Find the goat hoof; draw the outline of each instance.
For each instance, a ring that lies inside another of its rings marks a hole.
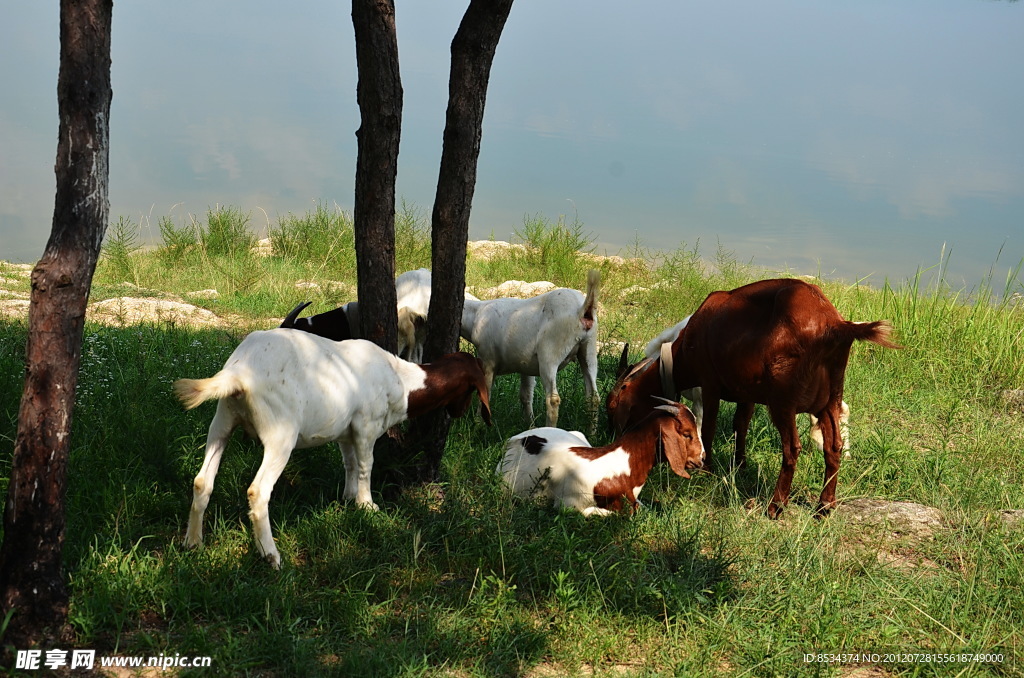
[[[814,516],[816,519],[820,519],[829,517],[831,513],[835,506],[833,502],[832,504],[819,504],[815,512]]]
[[[767,511],[767,515],[770,519],[775,520],[781,518],[783,511],[783,506],[774,502],[769,504]]]

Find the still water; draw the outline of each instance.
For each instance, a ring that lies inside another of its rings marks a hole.
[[[492,69],[471,237],[509,239],[527,215],[579,218],[602,252],[616,253],[636,242],[661,251],[698,244],[708,258],[720,247],[758,266],[869,282],[900,281],[936,264],[945,250],[947,281],[972,287],[991,274],[1000,282],[1024,257],[1024,94],[1018,71],[1024,56],[1024,4],[991,0],[811,1],[656,1],[639,8],[609,0],[566,0],[514,5]],[[110,212],[152,226],[165,214],[180,223],[217,205],[237,205],[263,230],[281,215],[306,212],[320,202],[351,209],[357,120],[352,22],[345,3],[314,0],[298,3],[184,0],[170,4],[143,0],[114,7]],[[49,232],[53,206],[58,48],[57,3],[8,3],[0,38],[0,259],[35,261]],[[466,3],[399,2],[396,9],[405,101],[398,195],[429,213],[433,197],[447,94],[448,47]]]

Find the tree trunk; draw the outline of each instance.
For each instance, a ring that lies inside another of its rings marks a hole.
[[[466,251],[470,214],[475,185],[487,88],[494,55],[513,0],[472,0],[451,45],[452,56],[447,113],[438,183],[432,215],[432,290],[424,355],[425,362],[457,349],[464,301]],[[424,452],[420,479],[429,481],[436,479],[451,420],[442,410],[415,421],[408,437]]]
[[[57,181],[52,233],[42,257],[32,272],[25,382],[4,517],[4,537],[0,553],[0,613],[15,611],[4,642],[19,648],[52,643],[60,637],[67,616],[68,596],[60,565],[65,532],[65,486],[73,407],[80,359],[86,305],[108,218],[109,111],[112,97],[110,71],[112,0],[62,0],[60,22],[61,44],[58,98],[60,125],[55,171]]]
[[[394,5],[392,0],[353,0],[352,7],[358,76],[357,97],[361,115],[361,126],[357,132],[358,147],[353,215],[357,264],[357,289],[361,326],[364,337],[393,352],[397,351],[397,328],[395,279],[395,191],[403,98],[399,67]]]

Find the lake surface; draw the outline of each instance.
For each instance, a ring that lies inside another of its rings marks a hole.
[[[759,266],[868,282],[900,281],[937,264],[944,250],[947,281],[972,288],[990,274],[1000,283],[1024,257],[1024,94],[1018,67],[1024,60],[1024,4],[983,0],[656,2],[639,7],[603,0],[565,0],[514,5],[492,71],[470,237],[511,239],[526,215],[579,218],[602,252],[617,253],[637,241],[658,251],[698,245],[709,259],[719,247]],[[319,202],[351,209],[358,121],[351,17],[346,2],[161,2],[139,0],[114,7],[110,182],[111,220],[126,216],[157,232],[157,218],[168,215],[180,223],[217,205],[237,205],[261,231],[283,214],[307,212]],[[58,43],[57,3],[9,3],[0,37],[0,259],[35,261],[48,238],[53,209]],[[396,3],[405,102],[398,195],[428,213],[433,201],[447,93],[448,47],[466,3]]]

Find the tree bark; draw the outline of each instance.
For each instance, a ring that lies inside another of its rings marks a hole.
[[[57,183],[51,235],[43,254],[32,273],[25,381],[4,516],[4,537],[0,553],[0,614],[14,611],[4,643],[22,648],[59,640],[67,619],[68,601],[61,560],[65,531],[65,491],[73,407],[79,367],[86,305],[108,218],[109,111],[112,97],[110,67],[112,0],[62,0],[60,20],[60,66],[58,82],[59,134],[55,170]]]
[[[429,308],[424,360],[428,361],[458,348],[465,287],[465,263],[470,213],[475,186],[487,89],[494,55],[513,0],[472,0],[451,45],[451,63],[448,104],[438,182],[432,215],[432,294]],[[408,437],[424,452],[420,479],[428,481],[436,479],[451,420],[445,412],[438,411],[415,421]]]
[[[425,361],[455,350],[458,346],[465,287],[465,263],[470,214],[475,187],[485,105],[489,76],[498,42],[512,5],[512,0],[472,0],[451,45],[451,63],[448,104],[438,182],[432,215],[432,292],[425,349]]]
[[[357,289],[361,326],[364,337],[393,352],[397,351],[397,328],[395,279],[395,191],[403,99],[399,66],[394,4],[392,0],[353,0],[352,7],[358,76],[357,97],[361,115],[361,126],[357,132],[358,147],[353,215],[357,264]]]

